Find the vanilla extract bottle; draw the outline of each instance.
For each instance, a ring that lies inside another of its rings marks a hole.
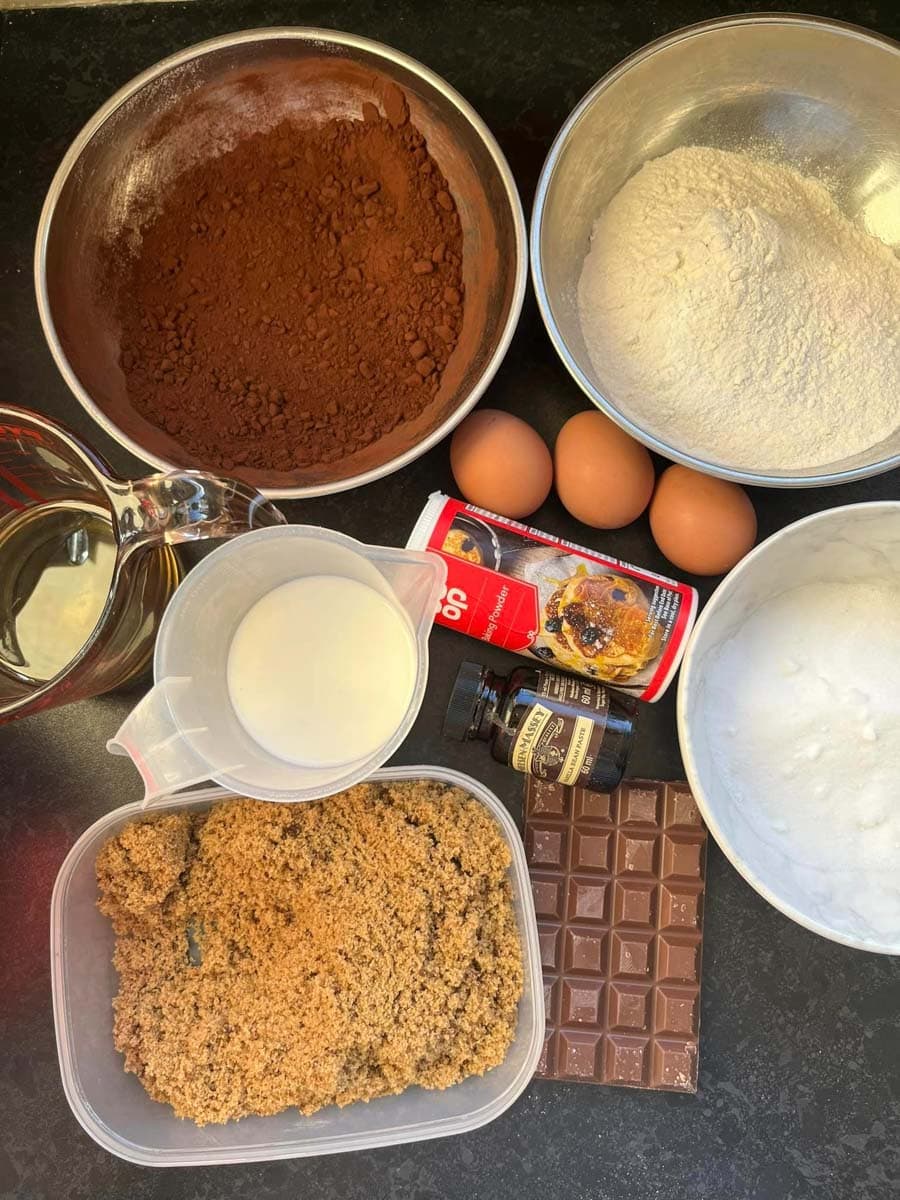
[[[636,721],[637,702],[592,681],[536,667],[520,666],[504,677],[474,662],[464,662],[458,673],[444,723],[444,736],[458,741],[479,740],[489,742],[492,756],[498,761],[543,780],[603,793],[613,790],[623,777]]]

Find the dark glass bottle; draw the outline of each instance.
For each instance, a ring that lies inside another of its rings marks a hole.
[[[458,674],[444,724],[444,735],[462,741],[475,739],[490,742],[493,758],[541,779],[605,793],[618,786],[624,772],[637,714],[637,702],[584,678],[529,666],[517,667],[506,678],[476,663],[464,662]]]

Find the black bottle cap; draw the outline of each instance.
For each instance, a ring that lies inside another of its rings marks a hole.
[[[449,739],[461,741],[468,740],[474,721],[486,669],[478,663],[467,661],[460,666],[450,699],[443,727],[443,735]]]

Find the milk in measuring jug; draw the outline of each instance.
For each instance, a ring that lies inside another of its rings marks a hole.
[[[293,764],[320,767],[353,762],[372,754],[392,736],[404,718],[414,693],[417,665],[415,636],[407,615],[380,592],[354,579],[320,574],[293,580],[270,591],[252,606],[239,625],[228,650],[227,689],[237,717],[250,736],[269,753]]]

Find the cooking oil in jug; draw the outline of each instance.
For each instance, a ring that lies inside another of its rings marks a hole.
[[[23,681],[40,684],[55,678],[87,646],[111,598],[119,548],[108,509],[78,501],[57,501],[28,508],[0,525],[0,562],[4,563],[0,583],[0,669]],[[130,593],[131,612],[126,623],[134,635],[130,640],[144,643],[180,578],[175,553],[167,546],[149,551],[141,585]],[[148,641],[140,647],[142,654],[128,653],[128,675],[145,665],[151,647]]]

